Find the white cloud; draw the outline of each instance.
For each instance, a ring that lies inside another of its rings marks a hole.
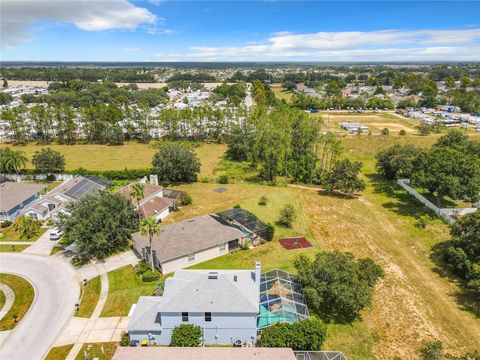
[[[145,24],[155,25],[159,20],[155,14],[151,13],[148,9],[135,6],[126,0],[70,0],[1,0],[1,7],[2,16],[0,29],[1,35],[1,47],[13,47],[22,42],[30,40],[31,36],[29,29],[33,22],[39,20],[44,20],[65,23],[72,23],[80,29],[88,31],[95,31],[115,29],[127,29],[132,30]]]
[[[141,50],[141,48],[122,48],[121,50],[125,52],[136,52]]]
[[[193,59],[214,61],[215,60],[266,60],[285,59],[306,60],[311,59],[331,61],[354,60],[382,61],[451,60],[480,60],[480,29],[467,29],[465,30],[417,30],[413,31],[399,30],[383,30],[367,32],[322,32],[307,34],[296,34],[284,31],[275,33],[260,44],[247,43],[242,46],[233,46],[213,47],[199,46],[191,47],[188,56]]]

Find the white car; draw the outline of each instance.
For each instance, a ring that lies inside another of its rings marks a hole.
[[[50,240],[54,241],[58,240],[62,237],[63,233],[63,232],[57,229],[52,229],[50,232]]]

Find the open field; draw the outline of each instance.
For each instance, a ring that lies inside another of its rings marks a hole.
[[[96,276],[96,277],[88,281],[85,287],[84,287],[79,309],[75,316],[81,317],[85,317],[90,318],[97,304],[98,300],[100,296],[101,287],[100,276]]]
[[[15,295],[14,301],[12,307],[0,321],[0,331],[10,330],[14,328],[17,323],[21,320],[28,310],[34,299],[35,294],[33,286],[28,281],[21,277],[16,275],[2,273],[0,276],[0,282],[10,287],[13,291]]]
[[[102,317],[123,316],[127,316],[132,304],[137,302],[140,296],[151,296],[155,287],[158,282],[153,282],[145,283],[135,273],[133,266],[126,266],[108,273],[109,289],[107,300],[100,316]]]
[[[271,89],[274,93],[276,98],[280,99],[280,100],[284,99],[289,102],[293,95],[293,93],[285,90],[280,84],[272,84],[271,87]]]
[[[23,150],[30,160],[34,153],[42,148],[48,147],[61,153],[65,156],[66,170],[73,170],[81,167],[90,170],[121,170],[127,168],[150,168],[153,156],[158,150],[146,144],[131,142],[123,145],[114,146],[91,144],[61,145],[56,144],[44,145],[39,145],[31,143],[24,146],[12,146],[4,143],[0,143],[0,147],[5,146],[10,146],[16,150]],[[202,164],[201,171],[199,177],[206,176],[210,176],[212,171],[220,157],[226,149],[226,145],[222,144],[202,144],[194,149]],[[28,163],[26,168],[33,168],[32,164]]]

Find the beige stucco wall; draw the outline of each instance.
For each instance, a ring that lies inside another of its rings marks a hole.
[[[188,259],[189,256],[186,256],[162,263],[162,270],[164,274],[166,274],[180,269],[185,268],[204,261],[220,256],[224,255],[228,253],[228,243],[225,243],[225,250],[220,252],[220,246],[211,247],[211,248],[195,253],[195,261],[189,262]]]

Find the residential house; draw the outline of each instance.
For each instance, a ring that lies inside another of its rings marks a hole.
[[[127,328],[131,341],[144,345],[166,345],[170,344],[173,329],[182,324],[192,324],[202,327],[202,344],[252,344],[256,342],[257,330],[257,316],[259,312],[259,302],[261,265],[257,262],[254,270],[181,270],[175,271],[174,276],[166,279],[163,295],[142,297],[134,307]]]
[[[251,234],[248,232],[222,218],[216,214],[209,214],[167,225],[161,227],[160,233],[152,239],[152,244],[153,260],[156,267],[164,274],[196,264],[225,254],[240,247],[245,243],[251,241]],[[134,245],[134,249],[141,258],[150,263],[150,247],[148,235],[143,235],[139,232],[132,234]]]
[[[12,182],[7,181],[0,183],[0,221],[14,221],[21,214],[22,210],[30,206],[40,197],[40,193],[46,189],[46,185]]]
[[[142,184],[144,188],[144,197],[138,201],[131,196],[131,193],[133,184],[126,185],[119,190],[119,192],[130,200],[135,206],[143,219],[152,215],[158,221],[162,221],[169,215],[170,211],[174,210],[176,205],[176,200],[177,199],[165,196],[165,190],[162,186],[152,183]]]
[[[39,198],[23,211],[24,214],[38,220],[42,220],[53,217],[61,211],[64,211],[65,205],[70,202],[75,201],[86,195],[105,190],[111,182],[95,176],[78,176],[60,185],[48,193],[44,196]]]

